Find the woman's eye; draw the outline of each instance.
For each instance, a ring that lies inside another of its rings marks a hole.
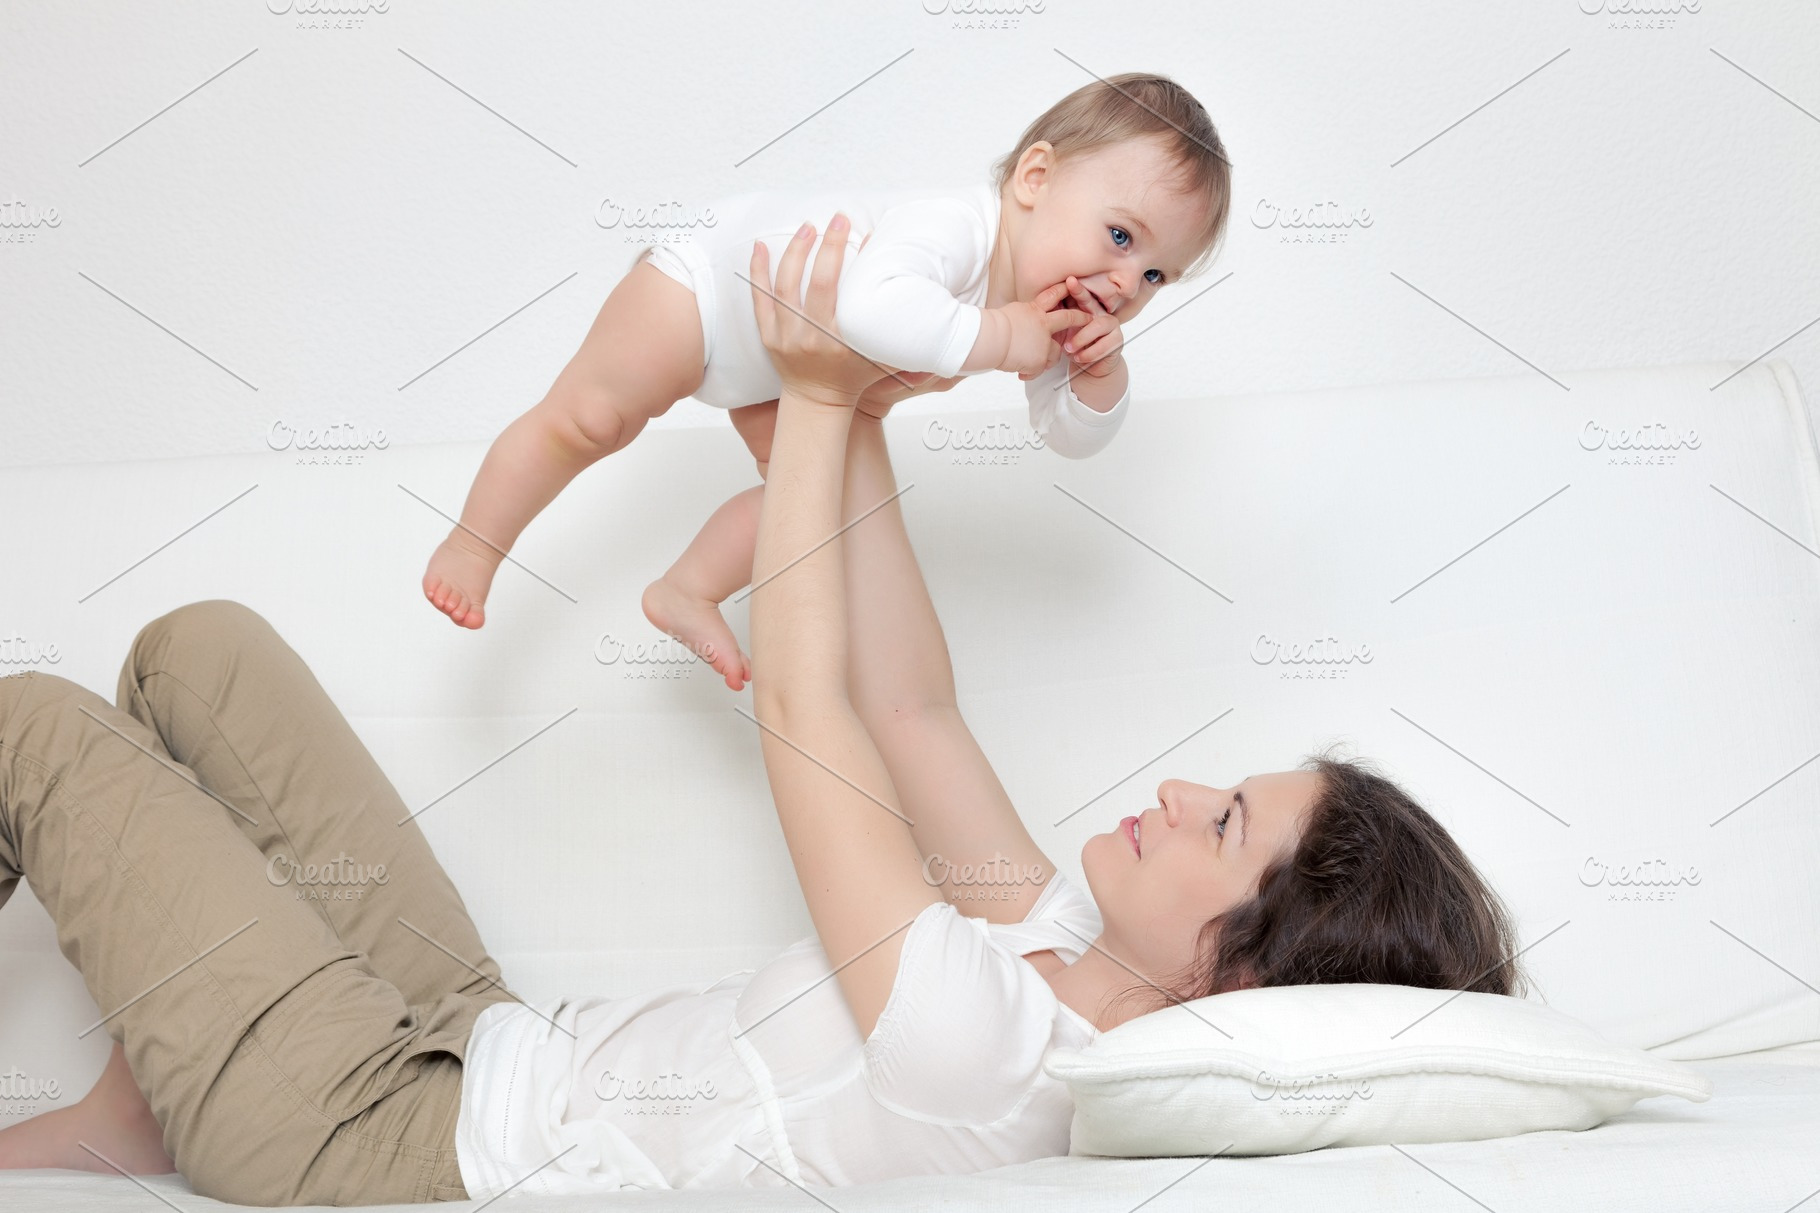
[[[1118,227],[1109,227],[1109,230],[1112,234],[1115,244],[1122,248],[1130,242],[1130,234],[1123,229]]]
[[[1219,836],[1223,839],[1224,830],[1232,812],[1230,806],[1221,816],[1216,823]]]

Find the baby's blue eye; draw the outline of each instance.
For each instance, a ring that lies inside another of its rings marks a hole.
[[[1145,270],[1145,277],[1147,281],[1153,284],[1160,284],[1163,279],[1163,275],[1161,271],[1155,269]]]
[[[1122,248],[1129,242],[1130,238],[1129,233],[1123,229],[1118,227],[1110,227],[1108,230],[1112,233],[1115,244]]]

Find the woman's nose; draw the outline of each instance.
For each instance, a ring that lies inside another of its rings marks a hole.
[[[1158,802],[1165,814],[1165,820],[1172,829],[1179,824],[1181,813],[1180,794],[1183,786],[1179,780],[1165,780],[1157,789]]]

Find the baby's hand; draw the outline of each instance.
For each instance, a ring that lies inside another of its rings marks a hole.
[[[1057,307],[1070,292],[1066,283],[1058,283],[1038,294],[1034,300],[1028,302],[1015,300],[996,309],[1006,320],[1010,332],[1006,354],[996,369],[1017,372],[1021,378],[1031,378],[1045,371],[1056,359],[1058,352],[1055,335],[1065,330],[1085,326],[1093,319],[1085,313]]]
[[[1082,373],[1095,377],[1104,377],[1111,374],[1118,366],[1124,340],[1119,323],[1075,277],[1069,276],[1063,284],[1076,302],[1091,315],[1091,319],[1063,343],[1063,350],[1070,354]]]

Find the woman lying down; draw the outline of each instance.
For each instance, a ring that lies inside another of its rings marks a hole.
[[[834,299],[848,226],[836,216],[800,298],[814,230],[806,224],[781,257],[772,294],[753,289],[761,331],[782,383],[751,597],[752,684],[770,790],[816,933],[755,972],[640,997],[566,999],[533,1008],[509,993],[460,898],[391,785],[302,661],[258,614],[230,601],[192,603],[147,625],[121,672],[118,707],[64,679],[38,672],[0,679],[0,902],[24,875],[57,924],[61,949],[80,969],[116,1047],[96,1089],[72,1106],[0,1131],[0,1166],[181,1173],[204,1196],[253,1205],[400,1203],[623,1188],[846,1185],[908,1174],[965,1173],[1068,1152],[1071,1097],[1041,1060],[1152,1009],[1247,986],[1365,982],[1514,994],[1521,981],[1506,911],[1448,834],[1400,789],[1354,762],[1313,759],[1227,787],[1165,780],[1155,806],[1090,839],[1081,854],[1088,890],[1067,880],[1031,838],[957,708],[943,634],[909,545],[879,421],[915,391],[944,386],[926,377],[889,375],[839,342]],[[298,898],[269,874],[336,862],[385,865],[388,880],[347,901]],[[994,897],[955,897],[953,882],[935,875],[993,872]],[[764,245],[755,247],[750,278],[772,283]]]

